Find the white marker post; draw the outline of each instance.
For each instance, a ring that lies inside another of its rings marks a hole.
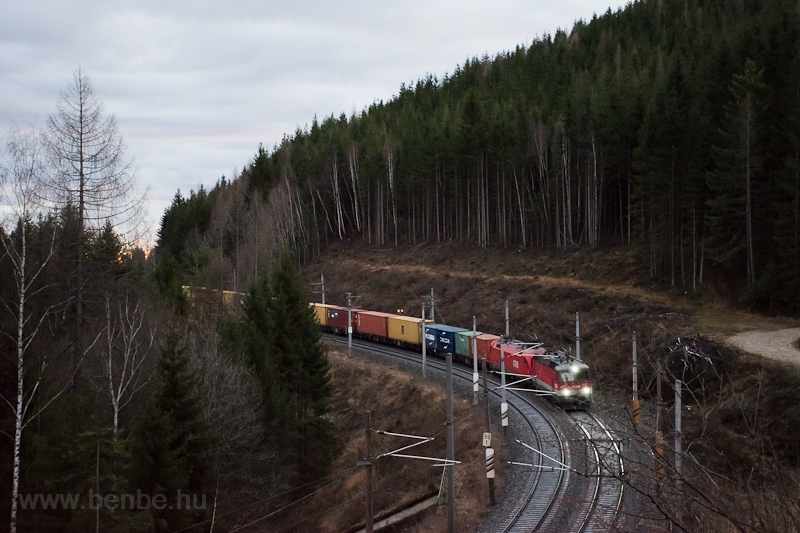
[[[501,359],[501,388],[502,392],[501,413],[501,424],[503,428],[504,436],[507,436],[508,418],[508,406],[507,401],[506,380],[505,363],[504,342],[504,338],[502,336],[499,344]]]
[[[351,305],[352,297],[351,293],[347,293],[348,317],[348,355],[351,355],[352,345],[352,333],[353,331],[352,324]]]
[[[495,455],[493,447],[486,447],[485,451],[486,463],[486,476],[488,480],[489,490],[490,504],[494,506],[496,502],[495,497],[495,489],[494,487],[495,471],[494,467]]]
[[[425,319],[425,305],[423,302],[422,307],[422,321],[421,325],[422,339],[422,372],[423,378],[426,378],[426,342]]]

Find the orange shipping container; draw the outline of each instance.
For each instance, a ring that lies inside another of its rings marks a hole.
[[[479,361],[485,357],[487,361],[489,361],[492,345],[493,342],[500,339],[500,337],[496,335],[490,334],[481,334],[476,337],[477,343],[477,356]]]

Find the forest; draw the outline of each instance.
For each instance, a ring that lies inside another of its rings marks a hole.
[[[163,217],[158,246],[160,257],[170,254],[180,272],[211,286],[240,291],[281,248],[289,245],[300,258],[314,257],[330,241],[357,238],[376,244],[466,242],[482,247],[573,249],[619,243],[639,248],[653,278],[681,291],[697,291],[706,282],[720,283],[739,303],[770,313],[796,313],[800,299],[800,145],[797,134],[800,111],[798,4],[786,0],[655,0],[632,2],[623,9],[576,23],[570,32],[558,31],[492,57],[470,58],[441,79],[431,74],[405,86],[389,102],[376,102],[354,116],[328,116],[292,133],[268,150],[263,144],[241,172],[184,196],[179,192]]]
[[[308,492],[328,473],[333,455],[330,369],[300,267],[332,243],[358,239],[385,250],[403,245],[460,243],[482,249],[574,251],[612,245],[634,250],[652,279],[670,291],[699,294],[712,282],[737,304],[772,314],[797,314],[800,300],[800,7],[789,0],[640,0],[491,57],[469,58],[441,78],[429,74],[356,114],[315,118],[270,148],[260,145],[244,169],[187,193],[179,191],[163,215],[154,250],[140,248],[141,195],[113,115],[107,115],[85,72],[78,70],[41,131],[13,130],[2,152],[2,220],[0,246],[0,531],[155,531],[224,530],[259,519]],[[90,496],[164,495],[166,506],[120,507],[118,500],[95,506]],[[187,297],[184,285],[234,293],[235,313],[229,313],[222,298],[200,305]],[[80,495],[78,502],[31,510],[35,496]]]
[[[226,530],[268,514],[324,477],[331,462],[333,424],[329,421],[330,368],[297,261],[288,249],[252,284],[247,297],[234,301],[228,310],[194,304],[175,280],[156,276],[153,252],[140,248],[143,198],[114,116],[107,114],[85,71],[77,70],[43,129],[12,128],[0,160],[0,188],[3,219],[0,229],[0,525],[0,531],[199,531]]]

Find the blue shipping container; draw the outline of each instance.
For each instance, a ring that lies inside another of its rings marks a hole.
[[[434,324],[425,327],[425,337],[426,347],[431,348],[443,356],[447,353],[455,354],[456,348],[455,336],[456,332],[470,331],[463,328],[438,324]]]

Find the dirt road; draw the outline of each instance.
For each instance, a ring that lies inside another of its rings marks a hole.
[[[776,360],[800,365],[800,350],[794,347],[794,343],[800,338],[800,327],[773,331],[750,331],[739,333],[728,339],[730,344],[742,350]]]

